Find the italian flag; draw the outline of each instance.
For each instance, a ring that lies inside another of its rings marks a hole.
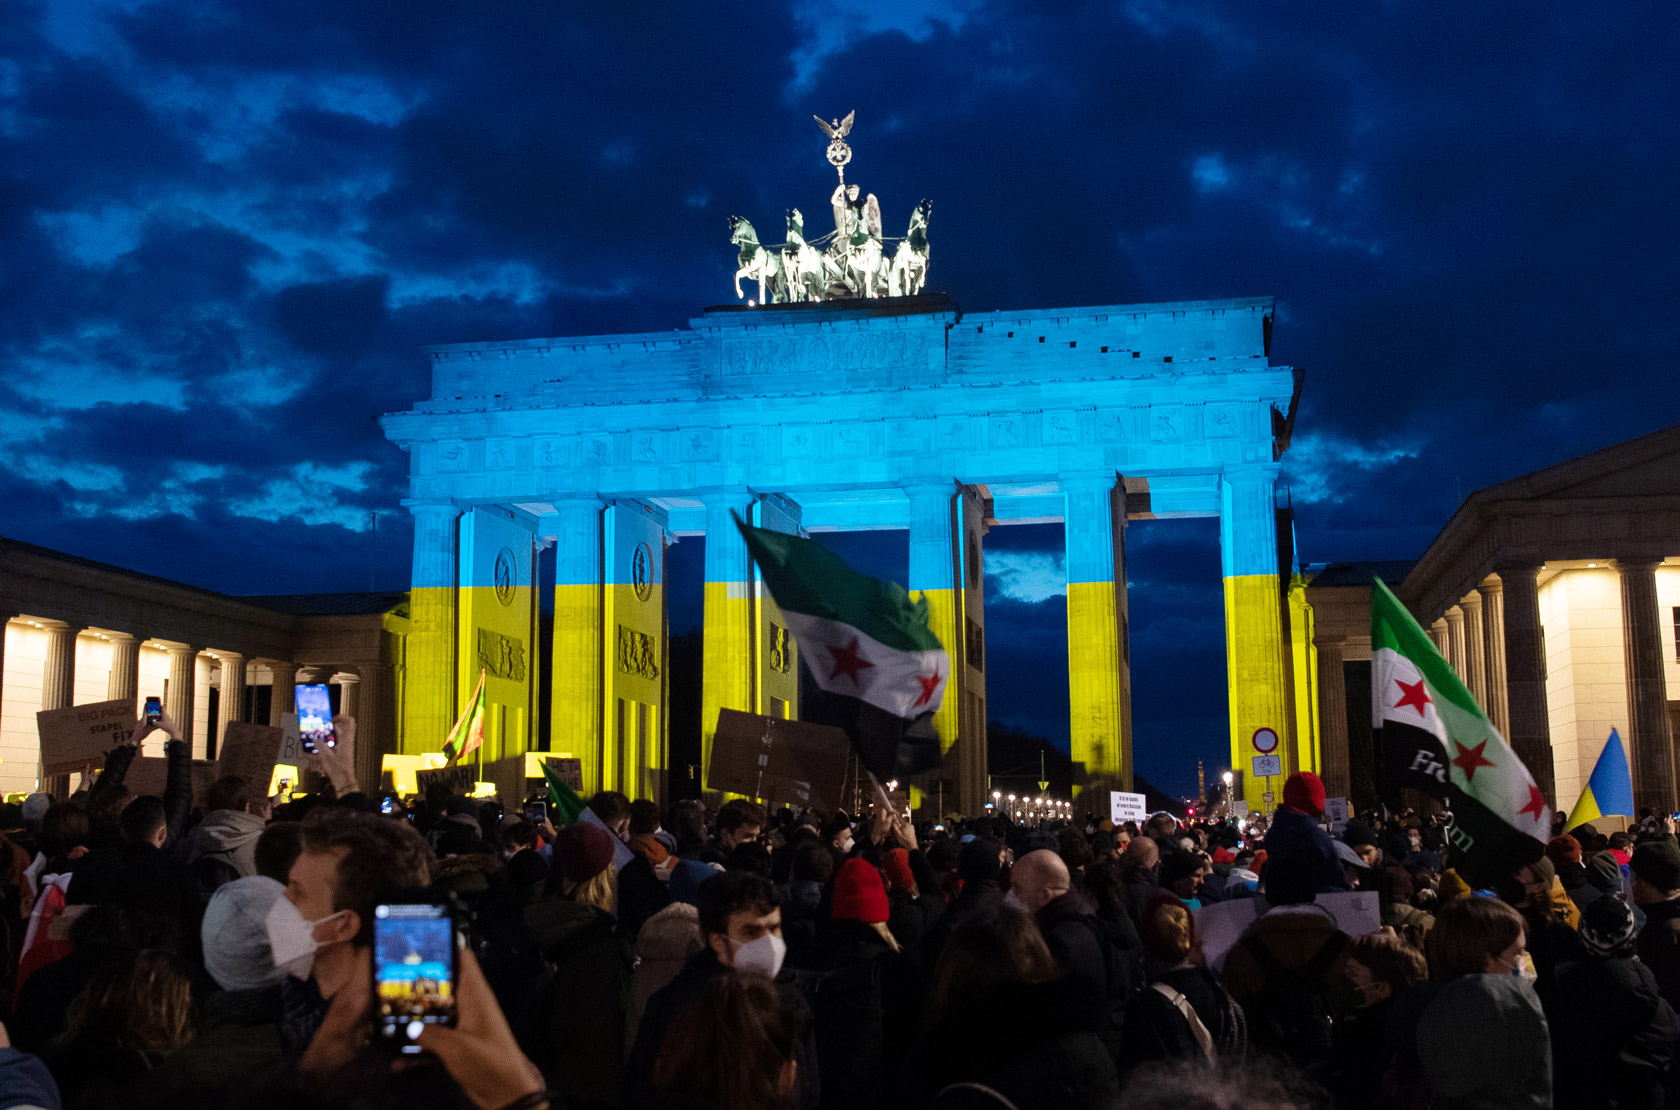
[[[865,766],[882,781],[921,772],[939,764],[938,738],[931,725],[932,715],[940,708],[950,672],[950,658],[930,628],[926,600],[913,601],[899,584],[862,575],[817,542],[736,522],[813,680],[825,696],[806,700],[800,718],[845,728]]]
[[[466,708],[453,726],[444,743],[442,750],[447,762],[451,762],[481,747],[483,740],[484,725],[486,709],[485,672],[481,670],[480,678]]]
[[[1529,771],[1492,724],[1415,619],[1380,579],[1374,581],[1372,599],[1372,712],[1389,792],[1408,786],[1448,802],[1454,814],[1449,862],[1472,887],[1486,887],[1539,858],[1550,834],[1551,812]]]

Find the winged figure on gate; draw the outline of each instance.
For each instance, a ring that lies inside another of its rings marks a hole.
[[[886,236],[879,198],[844,180],[844,171],[853,156],[846,139],[855,124],[855,110],[841,119],[814,118],[829,141],[824,157],[836,170],[839,180],[830,200],[836,228],[830,233],[807,239],[800,210],[788,209],[786,243],[760,244],[749,222],[737,216],[730,219],[732,242],[740,248],[736,281],[738,299],[747,295],[740,289],[740,277],[759,282],[759,304],[914,295],[925,285],[928,255],[927,226],[932,204],[925,200],[913,211],[906,236]]]

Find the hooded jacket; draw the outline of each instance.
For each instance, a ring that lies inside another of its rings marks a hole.
[[[1416,1036],[1417,1050],[1432,1092],[1435,1110],[1549,1110],[1552,1106],[1552,1065],[1548,1027],[1536,994],[1519,976],[1505,974],[1466,975],[1445,984],[1420,1018]]]
[[[264,818],[239,810],[214,810],[182,840],[179,850],[182,861],[189,866],[206,857],[215,858],[233,867],[241,878],[256,875],[255,846],[266,825]]]

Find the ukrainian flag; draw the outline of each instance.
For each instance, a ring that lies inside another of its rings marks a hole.
[[[1618,732],[1613,728],[1580,798],[1568,817],[1566,828],[1571,829],[1605,815],[1620,815],[1632,817],[1635,813],[1629,766]]]

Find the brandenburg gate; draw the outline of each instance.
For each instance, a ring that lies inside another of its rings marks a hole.
[[[873,296],[714,307],[671,332],[455,344],[430,348],[431,398],[383,420],[388,437],[410,453],[415,539],[402,742],[409,752],[434,751],[483,670],[491,706],[486,759],[540,747],[583,759],[586,787],[661,798],[667,762],[665,548],[674,537],[705,535],[703,751],[722,707],[789,716],[798,714],[798,659],[774,606],[758,583],[731,514],[786,532],[893,528],[909,531],[909,590],[926,598],[955,672],[936,725],[949,752],[943,773],[956,810],[976,813],[987,795],[985,726],[988,678],[983,597],[984,532],[994,524],[1065,522],[1071,754],[1088,781],[1129,782],[1133,760],[1125,534],[1130,523],[1177,516],[1220,519],[1233,768],[1247,770],[1255,730],[1277,731],[1285,771],[1317,764],[1307,681],[1312,669],[1293,647],[1274,488],[1299,394],[1300,375],[1268,359],[1274,302],[1257,298],[966,314],[943,295]],[[537,552],[555,544],[553,637],[539,644]],[[548,734],[537,736],[538,668],[552,670]],[[1256,807],[1265,784],[1248,777],[1244,793]]]

